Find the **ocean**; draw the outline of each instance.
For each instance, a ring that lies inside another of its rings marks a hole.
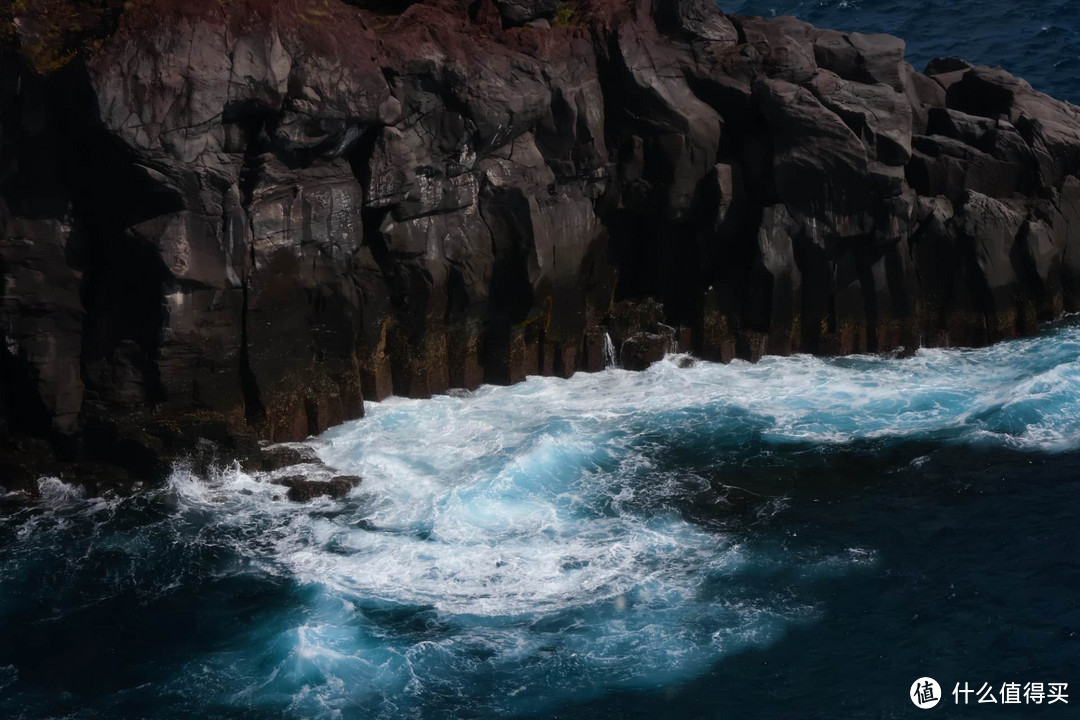
[[[202,478],[179,467],[162,490],[126,499],[90,499],[57,480],[43,480],[41,503],[0,515],[0,716],[95,718],[791,717],[893,718],[918,712],[909,699],[909,685],[924,675],[940,682],[942,716],[1070,716],[1069,705],[956,707],[951,692],[957,684],[1080,683],[1080,533],[1075,500],[1080,487],[1080,320],[1048,326],[1039,336],[976,350],[922,350],[912,357],[778,358],[681,368],[675,356],[640,374],[618,369],[416,401],[396,398],[369,407],[368,418],[333,429],[313,442],[322,459],[365,480],[348,498],[297,505],[284,500],[281,487],[233,468]]]
[[[885,32],[906,40],[908,59],[918,70],[923,70],[929,60],[938,57],[957,56],[978,64],[1001,67],[1029,81],[1036,89],[1072,103],[1080,103],[1080,0],[850,0],[721,0],[720,7],[730,14],[775,15],[792,15],[819,26],[854,32]]]

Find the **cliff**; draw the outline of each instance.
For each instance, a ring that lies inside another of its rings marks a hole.
[[[893,37],[820,30],[797,20],[726,16],[708,0],[431,0],[413,3],[324,0],[139,0],[110,15],[110,27],[77,52],[47,52],[56,35],[45,18],[18,10],[0,72],[0,430],[9,482],[73,461],[81,471],[109,462],[103,477],[158,478],[172,460],[206,448],[220,458],[248,454],[262,441],[293,441],[364,413],[364,398],[425,397],[450,390],[603,368],[605,327],[631,366],[643,366],[672,341],[710,361],[804,352],[828,355],[988,343],[1023,333],[1080,305],[1080,109],[1048,97],[1003,71],[942,58],[919,73],[904,61],[904,42]]]

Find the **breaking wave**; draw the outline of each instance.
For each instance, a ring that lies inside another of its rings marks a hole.
[[[369,405],[367,418],[334,429],[311,442],[324,462],[365,480],[344,499],[291,504],[271,476],[226,469],[204,478],[178,468],[163,492],[120,500],[88,500],[56,478],[41,480],[41,504],[0,520],[0,624],[10,623],[23,603],[51,602],[59,615],[107,601],[152,607],[197,588],[225,588],[217,620],[230,641],[175,656],[153,691],[190,711],[228,708],[311,717],[510,715],[532,712],[617,689],[654,687],[695,678],[731,653],[772,643],[794,626],[820,622],[820,598],[814,589],[824,578],[862,572],[878,561],[876,548],[796,546],[763,541],[760,529],[782,525],[788,499],[782,494],[733,487],[733,477],[786,451],[827,453],[856,443],[918,440],[957,446],[993,446],[1040,454],[1080,447],[1080,325],[1065,322],[1037,337],[971,351],[927,350],[908,358],[767,358],[757,365],[661,362],[642,374],[615,369],[565,380],[536,378],[510,388],[487,387],[422,401],[396,399]],[[0,668],[0,692],[22,675],[15,665]],[[238,612],[252,617],[240,630],[228,629]]]

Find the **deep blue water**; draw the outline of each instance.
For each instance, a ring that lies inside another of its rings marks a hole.
[[[934,57],[958,56],[979,64],[1002,67],[1027,80],[1037,89],[1073,103],[1080,103],[1080,0],[720,0],[719,5],[731,14],[793,15],[816,25],[848,31],[890,33],[906,40],[909,61],[920,71]]]
[[[910,358],[767,358],[758,365],[660,364],[641,374],[616,370],[419,401],[395,400],[370,406],[368,418],[336,428],[314,442],[324,460],[366,479],[347,499],[291,505],[269,478],[228,470],[203,478],[179,468],[161,491],[127,499],[91,500],[56,480],[44,480],[40,502],[0,513],[0,718],[156,718],[633,717],[898,718],[920,713],[907,699],[910,683],[928,674],[950,692],[955,683],[1064,682],[1080,693],[1080,321],[1050,327],[1037,337],[972,351],[925,350]],[[944,717],[1074,717],[1079,693],[1068,706],[955,708],[950,697],[931,712]]]

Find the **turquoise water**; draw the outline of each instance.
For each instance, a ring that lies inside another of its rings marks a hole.
[[[0,515],[0,717],[657,717],[897,717],[915,711],[906,694],[913,679],[930,674],[950,690],[955,682],[1080,682],[1080,566],[1076,501],[1080,475],[1080,323],[1066,321],[1035,337],[972,351],[928,350],[909,358],[768,358],[758,364],[677,366],[674,358],[639,374],[616,370],[417,401],[398,399],[370,405],[368,418],[334,429],[313,443],[324,460],[365,480],[346,499],[292,505],[271,478],[230,469],[202,478],[179,468],[161,491],[122,500],[89,500],[57,480],[43,480],[41,502]]]
[[[1080,103],[1080,0],[916,0],[722,0],[718,3],[726,12],[759,15],[793,15],[817,25],[848,31],[890,33],[906,40],[909,61],[920,71],[934,57],[959,56],[980,64],[1003,67],[1030,82],[1037,89],[1073,103]]]

